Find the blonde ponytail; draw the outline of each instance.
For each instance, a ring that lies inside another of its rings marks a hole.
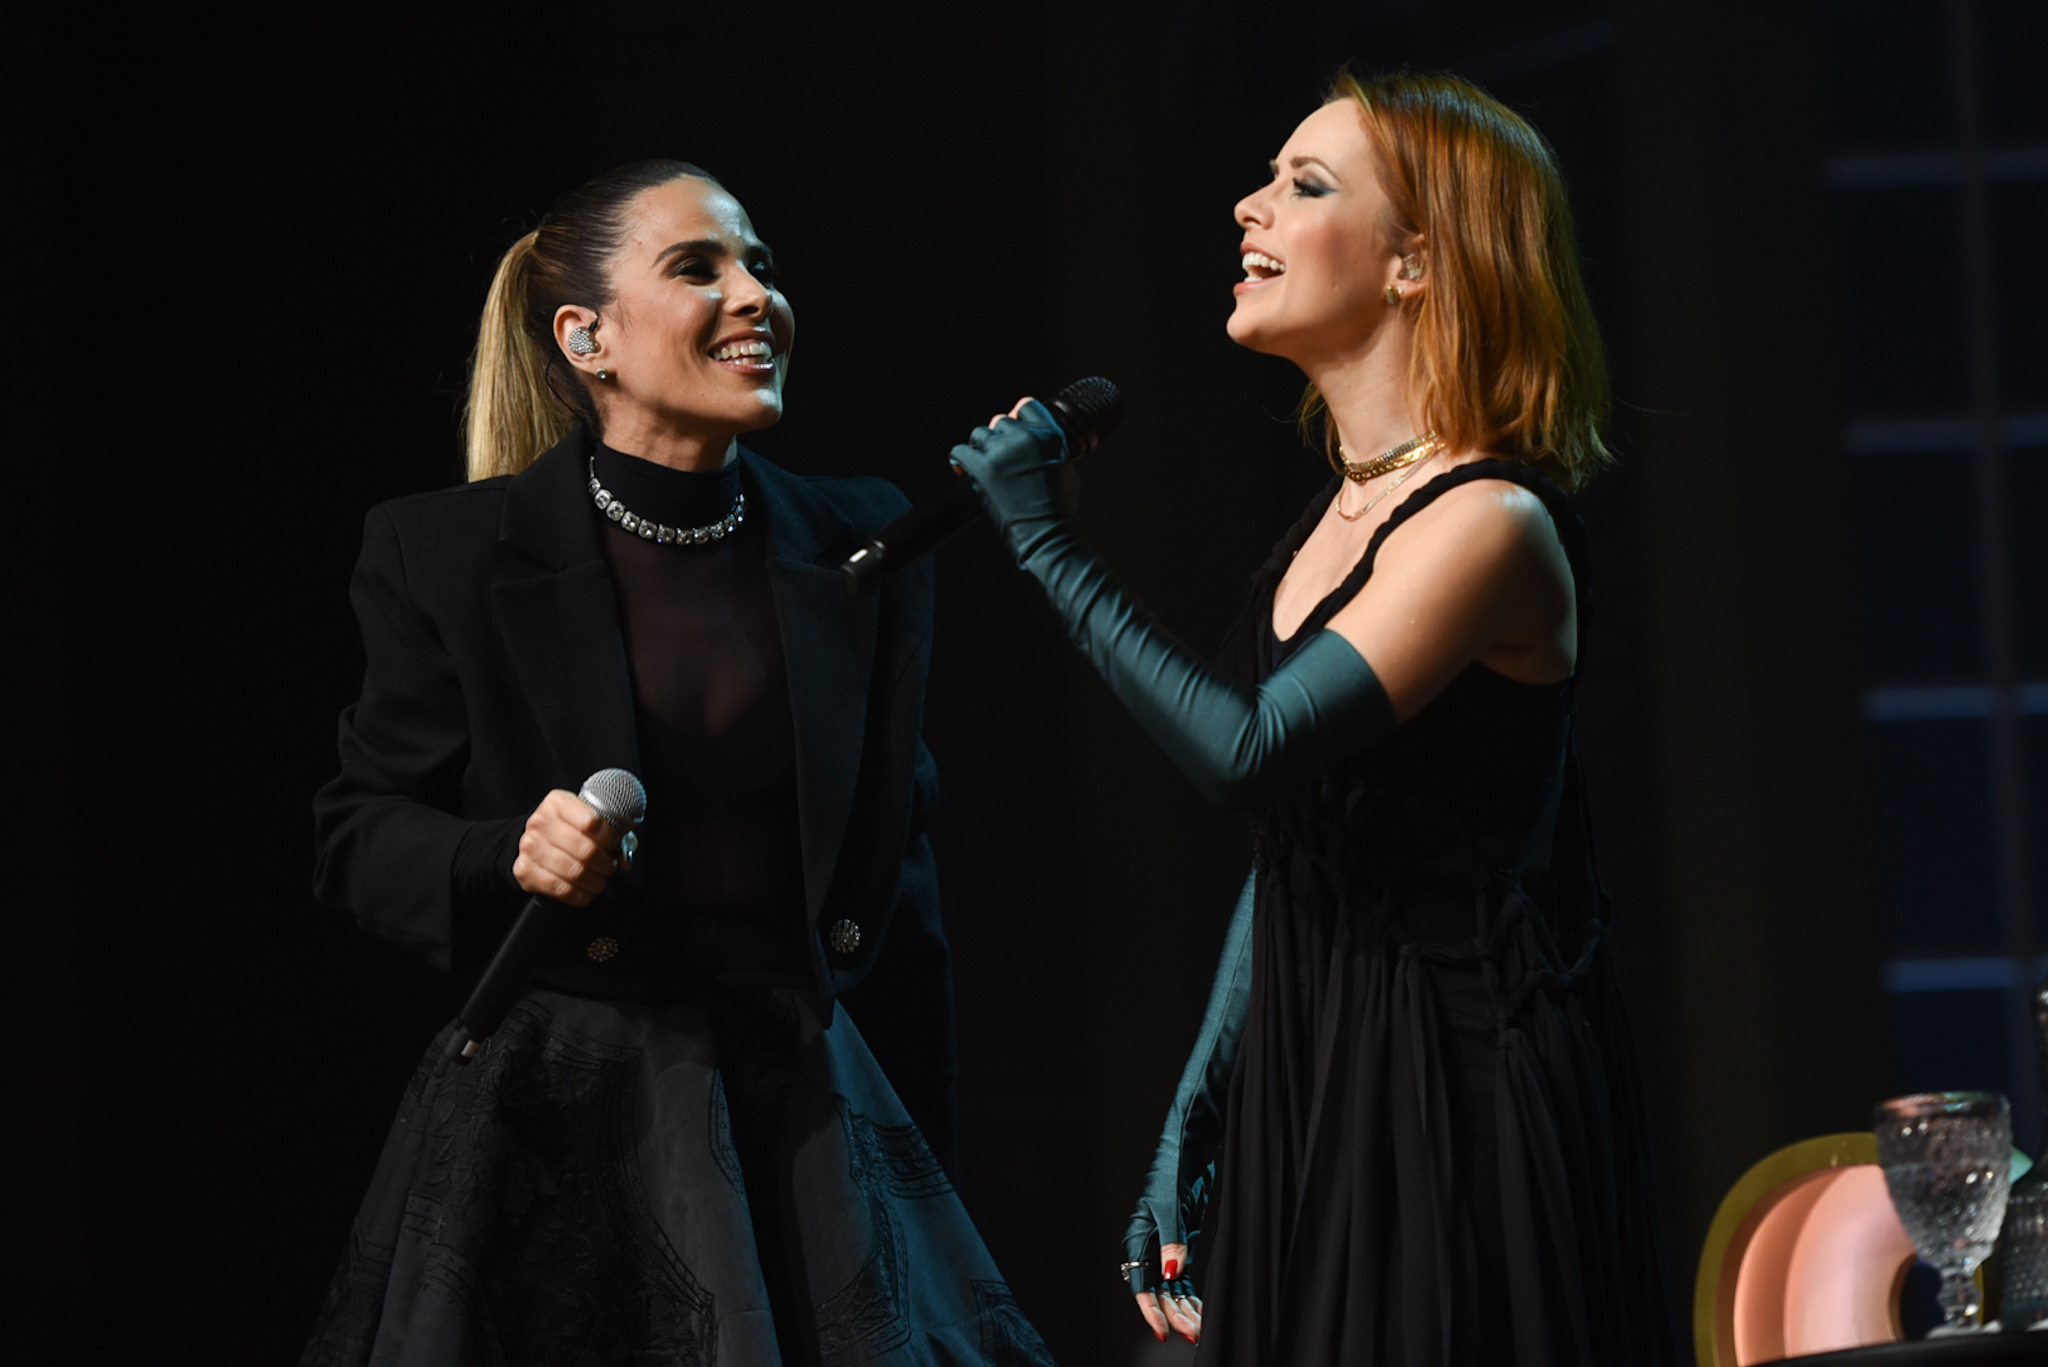
[[[565,361],[553,332],[557,311],[567,304],[598,311],[611,305],[610,263],[626,237],[628,205],[641,192],[686,177],[718,183],[700,168],[682,161],[652,160],[614,168],[569,194],[544,216],[539,227],[514,243],[501,259],[488,292],[474,355],[465,417],[467,478],[472,481],[520,473],[580,425],[601,437],[600,415],[580,370]]]
[[[507,250],[495,273],[484,308],[472,368],[466,414],[467,479],[471,481],[518,473],[569,433],[578,419],[555,395],[548,382],[549,356],[528,329],[529,269],[537,233],[529,232]]]

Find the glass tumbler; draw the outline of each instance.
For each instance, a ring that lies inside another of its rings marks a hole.
[[[2001,1322],[2007,1330],[2022,1330],[2048,1319],[2048,1183],[2022,1183],[2012,1189],[2000,1237],[2004,1264],[2003,1295],[1999,1309]]]
[[[1981,1310],[1973,1274],[1994,1247],[2007,1208],[2011,1146],[2010,1110],[2006,1098],[1990,1093],[1944,1092],[1898,1097],[1879,1104],[1872,1115],[1880,1162],[1895,1209],[1921,1257],[1939,1269],[1942,1282],[1940,1298],[1944,1319],[1935,1334],[1967,1332],[1981,1327]]]

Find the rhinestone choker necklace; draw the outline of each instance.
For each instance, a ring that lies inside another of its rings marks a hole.
[[[602,486],[597,474],[594,457],[590,460],[588,488],[598,509],[611,521],[619,524],[622,529],[660,545],[703,545],[721,540],[739,527],[744,520],[745,498],[743,490],[736,490],[734,506],[726,516],[711,524],[694,528],[677,528],[642,518],[626,509],[623,503]]]

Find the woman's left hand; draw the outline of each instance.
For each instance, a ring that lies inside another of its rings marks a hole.
[[[1064,435],[1049,411],[1029,397],[1021,400],[1009,414],[994,416],[988,426],[975,429],[967,442],[952,449],[952,464],[975,483],[986,509],[1014,550],[1021,555],[1032,528],[1065,516],[1060,498],[1058,471],[1068,455]]]

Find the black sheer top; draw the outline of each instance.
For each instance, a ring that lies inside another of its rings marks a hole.
[[[573,989],[659,1002],[718,983],[736,986],[808,986],[811,980],[806,944],[793,718],[779,626],[768,569],[769,532],[750,500],[749,515],[735,531],[711,544],[660,545],[625,530],[591,506],[617,590],[633,691],[643,779],[650,797],[634,869],[615,878],[603,901],[630,913],[630,927],[620,924],[618,955],[595,974],[578,973]],[[712,473],[678,471],[598,445],[593,452],[594,475],[629,511],[674,528],[716,525],[732,511],[743,484],[737,462]],[[522,815],[476,824],[456,850],[452,878],[458,897],[477,903],[518,889],[512,871],[525,821]]]
[[[804,902],[793,721],[783,651],[767,565],[768,531],[757,513],[726,537],[706,545],[659,545],[607,520],[602,541],[618,590],[649,809],[640,834],[635,901],[650,920],[635,936],[647,952],[635,956],[655,998],[708,985],[801,985],[809,981],[802,936]],[[733,509],[742,487],[737,463],[708,474],[675,470],[599,446],[594,453],[595,476],[628,510],[662,524],[695,528],[717,523]]]

